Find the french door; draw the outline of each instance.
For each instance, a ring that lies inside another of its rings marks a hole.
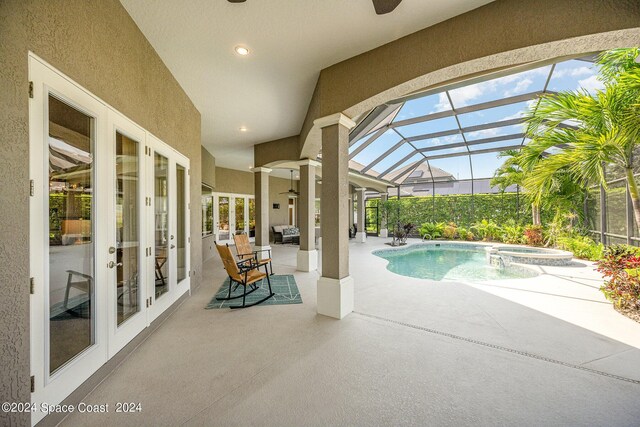
[[[109,201],[108,216],[108,241],[107,270],[108,284],[107,289],[109,337],[109,356],[110,358],[147,326],[147,318],[143,305],[146,298],[146,289],[142,284],[147,283],[147,269],[144,264],[146,235],[143,225],[148,214],[146,207],[148,200],[143,187],[146,166],[144,153],[147,149],[145,145],[146,137],[144,130],[117,112],[108,111],[109,148],[107,157],[108,169],[108,181],[111,185],[106,189]]]
[[[149,147],[147,163],[149,171],[148,176],[148,192],[151,196],[149,204],[154,218],[147,223],[150,244],[149,248],[148,271],[153,272],[148,283],[146,304],[149,314],[149,323],[153,320],[174,302],[172,295],[181,294],[189,290],[190,284],[190,239],[188,235],[189,225],[189,178],[188,174],[189,164],[188,159],[151,135],[148,135]]]
[[[244,233],[249,235],[251,241],[255,236],[255,198],[252,196],[237,194],[214,193],[214,218],[215,230],[214,228],[215,239],[219,244],[226,243],[233,243],[233,234]]]
[[[31,342],[31,371],[34,383],[33,403],[58,404],[190,288],[189,160],[82,88],[35,56],[29,55],[29,73],[34,95],[29,104],[30,126],[30,166],[31,188],[30,208]],[[34,411],[31,422],[36,423],[42,418],[42,413]]]

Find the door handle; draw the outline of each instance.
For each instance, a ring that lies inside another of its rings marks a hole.
[[[170,246],[170,249],[174,249],[175,247],[174,243],[173,245],[172,243]]]
[[[114,268],[116,266],[120,267],[120,266],[124,265],[121,262],[116,264],[114,261],[111,261],[107,264],[108,268]]]

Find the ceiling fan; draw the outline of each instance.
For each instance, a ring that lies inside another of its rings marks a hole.
[[[391,12],[399,5],[402,0],[372,0],[377,15],[383,15]],[[243,3],[247,0],[228,0],[228,2],[233,3]]]
[[[281,194],[286,194],[293,198],[297,198],[298,197],[300,193],[295,191],[293,187],[293,170],[290,170],[290,176],[291,174],[290,181],[290,189],[286,192],[278,193]]]

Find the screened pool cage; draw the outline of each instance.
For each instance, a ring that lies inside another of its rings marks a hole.
[[[349,166],[352,171],[386,182],[389,186],[388,199],[412,196],[416,200],[410,209],[417,210],[418,221],[452,221],[465,225],[486,218],[486,212],[491,211],[496,222],[512,218],[518,220],[530,217],[530,208],[515,185],[502,192],[489,184],[496,171],[505,159],[499,154],[507,150],[518,150],[529,142],[525,135],[525,115],[530,108],[535,108],[541,94],[580,89],[592,92],[603,87],[597,77],[598,65],[594,63],[597,53],[584,57],[552,61],[509,70],[418,93],[380,105],[367,114],[350,133]],[[629,214],[628,195],[618,193],[618,185],[624,185],[624,181],[613,181],[607,194],[590,197],[584,202],[584,215],[588,226],[597,238],[606,241],[640,242],[640,238]],[[372,199],[368,204],[371,209],[377,203]],[[563,125],[571,128],[571,122]]]

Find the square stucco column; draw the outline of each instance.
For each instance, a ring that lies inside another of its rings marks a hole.
[[[380,227],[379,236],[382,237],[387,238],[388,236],[388,230],[385,216],[382,216],[381,224]],[[380,200],[382,205],[383,204],[388,201],[388,193],[381,193]],[[379,210],[379,214],[380,216],[380,212]]]
[[[318,119],[313,123],[322,130],[322,183],[321,206],[322,250],[322,275],[317,282],[317,313],[324,315],[341,319],[353,311],[354,303],[354,281],[349,275],[349,249],[348,194],[349,190],[348,173],[348,146],[349,142],[348,131],[356,124],[343,114],[337,114]]]
[[[306,159],[298,163],[300,164],[300,184],[299,188],[300,194],[298,206],[299,211],[300,241],[300,247],[297,253],[297,270],[309,272],[316,270],[318,266],[318,253],[315,246],[315,182],[316,168],[320,163],[313,160]]]
[[[269,173],[273,170],[266,168],[258,167],[251,170],[254,172],[255,192],[255,218],[256,222],[255,229],[255,250],[270,249],[269,238]],[[260,251],[257,255],[261,256]]]
[[[363,244],[366,240],[365,214],[365,209],[366,205],[365,200],[365,196],[366,188],[356,188],[357,200],[357,218],[358,230],[355,237],[356,241]]]

